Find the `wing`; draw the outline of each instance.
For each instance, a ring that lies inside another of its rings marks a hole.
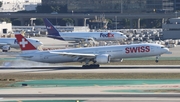
[[[93,58],[97,55],[95,54],[85,54],[79,53],[75,53],[61,52],[50,52],[48,53],[59,54],[60,55],[73,57],[76,56],[89,58]]]
[[[66,39],[70,38],[74,39],[79,40],[95,40],[95,38],[91,37],[80,37],[70,36],[66,36],[62,38]]]
[[[21,56],[16,56],[14,57],[21,58],[32,58],[34,56],[23,55],[19,55]]]
[[[9,45],[11,44],[5,43],[0,43],[0,46]]]
[[[87,59],[88,60],[94,59],[96,56],[96,54],[87,54],[79,53],[75,53],[61,52],[48,52],[51,53],[60,55],[67,56],[74,58],[79,61],[83,61]]]
[[[63,36],[65,37],[59,36],[53,36],[47,35],[50,37],[61,38],[65,39],[72,38],[78,40],[87,40],[85,39],[90,40],[95,40],[95,38],[91,37],[86,36],[88,37],[81,37],[69,36]]]
[[[77,39],[82,39],[87,40],[85,39],[90,40],[94,40],[94,38],[90,37],[71,37]]]

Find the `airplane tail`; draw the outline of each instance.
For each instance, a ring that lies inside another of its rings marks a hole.
[[[61,36],[57,30],[50,21],[46,18],[43,19],[43,20],[45,24],[46,28],[48,32],[48,37],[57,39],[61,40],[64,40]]]
[[[21,49],[21,51],[32,51],[37,50],[36,47],[33,46],[25,37],[20,34],[15,34],[15,36],[19,45]]]

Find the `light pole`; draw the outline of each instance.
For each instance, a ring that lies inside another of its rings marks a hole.
[[[31,24],[29,25],[34,26],[33,21],[37,19],[35,18],[30,18]]]
[[[121,13],[123,13],[123,4],[122,0],[121,1]]]
[[[57,16],[56,18],[56,27],[57,25]]]
[[[117,16],[115,16],[115,19],[116,29],[117,31]]]
[[[90,19],[88,18],[84,18],[84,26],[87,26],[87,22],[86,24],[87,19]]]
[[[175,15],[176,19],[177,18],[177,14],[178,12],[176,10]]]
[[[72,16],[74,12],[72,9]]]

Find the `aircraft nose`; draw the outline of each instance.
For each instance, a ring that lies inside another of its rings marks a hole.
[[[123,36],[125,40],[126,39],[129,38],[125,35]]]
[[[170,51],[169,50],[168,48],[164,48],[164,52],[166,53]]]
[[[170,52],[168,48],[164,48],[164,54],[172,54],[172,52]]]
[[[169,51],[169,49],[167,48],[164,49],[167,51]]]
[[[43,45],[43,43],[41,42],[39,42],[39,45]]]

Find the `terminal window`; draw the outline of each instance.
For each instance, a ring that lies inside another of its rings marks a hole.
[[[3,29],[3,33],[7,34],[5,33],[7,33],[7,29]]]

